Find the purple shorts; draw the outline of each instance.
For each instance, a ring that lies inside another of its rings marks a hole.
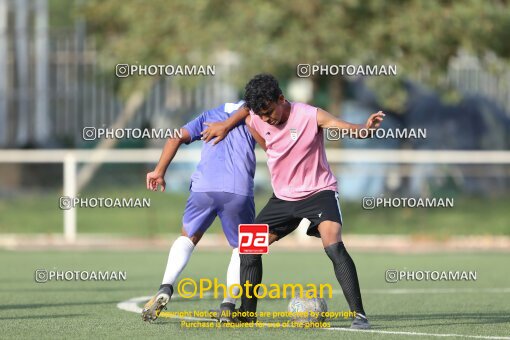
[[[253,223],[255,216],[255,211],[254,198],[252,197],[223,192],[196,192],[190,191],[190,195],[187,201],[183,217],[183,227],[189,237],[193,236],[197,232],[204,233],[211,225],[216,217],[219,217],[222,225],[223,231],[230,245],[234,248],[238,248],[238,224]]]

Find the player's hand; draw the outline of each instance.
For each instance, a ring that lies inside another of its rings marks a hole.
[[[368,118],[368,119],[365,126],[368,129],[376,129],[380,127],[382,121],[383,121],[385,114],[381,111],[378,112],[373,114]]]
[[[147,189],[149,190],[156,191],[158,190],[158,186],[161,186],[161,192],[165,191],[166,183],[164,179],[164,175],[160,174],[155,171],[153,171],[148,173],[147,174],[146,180],[147,184]]]
[[[206,129],[201,132],[202,138],[200,138],[206,142],[207,142],[211,141],[214,137],[215,138],[213,144],[214,145],[215,145],[226,137],[229,131],[228,125],[224,122],[207,122],[203,124],[209,127],[206,128]]]

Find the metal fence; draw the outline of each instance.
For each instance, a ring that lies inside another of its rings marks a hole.
[[[76,36],[56,38],[52,50],[51,67],[53,71],[50,87],[52,91],[50,106],[52,127],[55,136],[70,138],[75,146],[79,146],[83,127],[89,126],[96,127],[111,126],[115,121],[124,107],[124,102],[116,96],[115,89],[117,81],[114,68],[109,74],[100,74],[94,39],[90,38],[78,43]],[[156,125],[169,120],[176,123],[181,123],[190,116],[227,100],[235,100],[236,93],[218,77],[212,77],[205,79],[197,86],[193,88],[187,88],[177,82],[171,77],[157,78],[146,96],[144,102],[132,119],[128,127],[140,127],[144,125]],[[82,44],[82,49],[77,48],[78,44]]]
[[[506,110],[507,116],[510,116],[510,68],[494,55],[487,54],[483,60],[461,50],[458,55],[450,60],[448,68],[447,77],[448,83],[460,92],[464,94],[478,94],[494,100],[501,105]]]
[[[0,115],[0,124],[6,128],[4,138],[1,139],[0,147],[21,147],[29,145],[71,147],[80,146],[83,127],[88,126],[98,127],[111,126],[123,109],[124,101],[117,96],[115,89],[117,81],[114,68],[110,74],[101,73],[94,40],[90,38],[79,41],[80,37],[74,34],[49,36],[48,65],[37,65],[39,56],[32,50],[26,63],[17,59],[15,49],[9,49],[7,68],[11,71],[0,75],[6,84],[7,114]],[[160,120],[177,119],[176,123],[180,123],[191,114],[200,112],[221,102],[236,100],[236,91],[219,77],[210,77],[194,88],[185,88],[170,77],[156,79],[145,100],[128,127],[139,127],[145,124],[157,124]],[[46,90],[36,95],[37,84],[33,75],[41,67],[48,67],[48,77],[42,81]],[[14,72],[22,67],[26,67],[28,72]],[[38,112],[38,106],[48,107],[44,112]],[[27,45],[33,45],[37,43],[34,39],[29,39]],[[26,80],[20,82],[20,76]]]
[[[108,73],[101,67],[94,38],[86,36],[85,23],[77,22],[74,28],[63,32],[49,29],[47,0],[0,0],[0,147],[71,147],[80,146],[83,126],[112,126],[126,103],[115,94],[119,79],[115,78],[115,68]],[[231,65],[226,62],[216,66],[218,76],[209,77],[193,88],[183,86],[170,77],[156,79],[129,127],[139,127],[144,124],[157,124],[163,120],[176,119],[175,123],[203,110],[222,102],[236,100],[237,93],[228,80]]]

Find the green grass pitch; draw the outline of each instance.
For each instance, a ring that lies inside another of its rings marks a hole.
[[[508,267],[508,254],[489,253],[475,254],[420,254],[412,255],[351,252],[358,269],[365,307],[373,327],[371,332],[345,330],[350,324],[350,320],[330,320],[333,329],[182,329],[178,319],[161,318],[152,324],[143,323],[139,314],[118,309],[117,303],[134,298],[153,294],[159,285],[166,263],[167,251],[108,252],[104,251],[77,252],[47,251],[34,252],[0,251],[0,326],[2,338],[84,338],[181,338],[192,339],[268,338],[281,339],[285,337],[302,339],[321,338],[377,339],[412,338],[436,338],[440,335],[453,334],[482,337],[510,337],[510,277]],[[275,245],[269,254],[264,256],[264,283],[330,283],[336,290],[332,299],[328,300],[329,310],[342,312],[347,306],[336,281],[329,260],[323,252],[280,252]],[[387,269],[428,270],[466,270],[477,271],[477,282],[409,282],[387,283],[384,275]],[[127,280],[110,282],[59,282],[35,283],[34,274],[35,269],[127,271]],[[223,283],[230,255],[228,251],[207,252],[198,248],[181,278],[217,278]],[[218,305],[219,301],[208,297],[201,300],[174,299],[168,306],[168,311],[205,311]],[[286,311],[288,300],[266,300],[259,301],[259,311]]]

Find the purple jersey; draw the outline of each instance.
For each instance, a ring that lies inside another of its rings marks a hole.
[[[254,193],[253,189],[254,185],[253,179],[255,172],[256,160],[254,150],[255,142],[244,121],[230,131],[224,140],[215,145],[211,142],[202,144],[201,159],[191,178],[191,192],[224,192],[253,197]],[[236,103],[227,103],[216,108],[202,113],[195,119],[183,126],[190,133],[192,143],[201,138],[201,132],[208,127],[203,123],[224,121],[241,106],[242,102]]]

